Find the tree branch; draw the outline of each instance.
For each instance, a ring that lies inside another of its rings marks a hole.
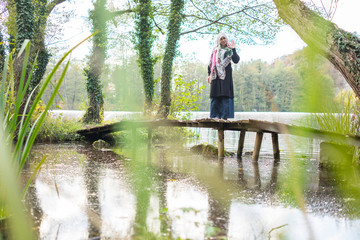
[[[195,32],[201,29],[209,26],[219,22],[222,19],[230,16],[235,15],[239,13],[244,11],[246,9],[242,9],[242,10],[232,13],[225,15],[213,21],[209,20],[209,19],[207,20],[212,22],[209,23],[192,30],[186,32],[180,33],[180,35],[184,35],[190,33]],[[185,15],[188,16],[190,15]]]
[[[132,9],[128,9],[126,10],[122,10],[111,12],[109,12],[113,17],[120,16],[127,13],[131,13],[135,11]]]
[[[114,21],[115,17],[120,16],[124,14],[131,13],[135,11],[132,9],[128,9],[126,10],[122,10],[116,11],[110,12],[112,11],[106,11],[107,16],[106,21]]]
[[[201,12],[205,17],[209,19],[205,12],[198,8],[193,1],[194,0],[190,0],[193,6],[198,10],[200,11],[198,12]]]
[[[67,0],[55,0],[51,2],[50,2],[47,7],[47,14],[49,15],[55,7],[56,6],[66,1]]]
[[[165,34],[163,30],[161,28],[157,23],[154,18],[152,18],[155,25],[163,35]]]
[[[194,15],[185,15],[185,17],[194,17],[198,19],[209,21],[211,22],[209,23],[204,25],[197,28],[196,29],[185,32],[180,33],[180,35],[184,35],[186,34],[195,32],[201,29],[205,28],[209,26],[220,22],[220,20],[221,20],[228,17],[244,12],[247,10],[253,9],[257,7],[264,6],[264,4],[261,4],[256,6],[250,7],[245,7],[242,9],[238,11],[228,14],[224,15],[219,18],[215,20],[214,20],[203,18],[198,17]]]

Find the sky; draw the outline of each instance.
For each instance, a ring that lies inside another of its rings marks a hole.
[[[284,26],[277,36],[273,44],[265,45],[249,45],[237,43],[237,50],[241,58],[241,61],[247,61],[260,59],[269,63],[278,58],[284,55],[291,54],[296,51],[301,49],[306,45],[294,31],[288,26]],[[360,33],[360,16],[359,12],[360,6],[360,0],[339,0],[336,13],[335,14],[332,21],[341,28],[347,31]],[[196,56],[199,61],[204,63],[208,62],[211,50],[214,45],[214,37],[209,37],[209,39],[187,42],[182,40],[180,43],[180,51],[192,55]],[[77,24],[71,22],[65,27],[69,30],[64,34],[64,39],[71,39],[74,44],[89,35],[89,30],[85,28],[79,21],[85,21],[88,11],[86,7],[81,7],[76,9],[78,10]],[[90,44],[86,44],[77,49],[74,54],[84,55],[88,54]],[[85,6],[91,5],[90,0],[77,0],[77,4],[83,2]],[[321,0],[307,0],[317,4],[321,4]],[[328,3],[332,0],[323,0],[324,3]],[[75,45],[67,41],[71,45]]]
[[[238,44],[237,49],[242,61],[247,61],[260,59],[269,63],[278,58],[284,55],[290,54],[305,47],[306,45],[290,26],[284,26],[277,36],[273,44],[264,46],[260,45],[252,45]],[[341,28],[347,31],[360,33],[360,16],[359,12],[360,6],[360,0],[339,0],[338,6],[332,21]],[[199,51],[201,57],[199,60],[203,62],[208,62],[210,51],[212,45],[209,45],[207,41],[202,44],[198,44],[194,47],[188,46],[193,51]],[[321,4],[320,0],[311,0],[316,4]],[[323,2],[331,2],[331,0],[323,0]]]

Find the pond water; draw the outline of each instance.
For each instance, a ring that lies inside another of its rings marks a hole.
[[[204,157],[191,152],[189,147],[200,142],[215,143],[217,138],[216,131],[194,129],[201,137],[182,143],[170,143],[159,145],[154,145],[150,151],[139,142],[133,150],[121,149],[117,155],[111,151],[93,149],[92,145],[80,144],[42,144],[36,145],[32,154],[33,161],[40,161],[44,155],[47,159],[34,183],[29,190],[27,198],[39,235],[40,239],[132,239],[136,235],[140,239],[150,239],[151,234],[168,239],[312,239],[360,239],[360,220],[354,216],[346,203],[350,201],[339,194],[333,185],[318,168],[319,153],[318,148],[319,142],[306,139],[284,136],[280,138],[281,158],[280,163],[275,164],[272,155],[271,137],[264,136],[258,163],[252,162],[251,155],[246,154],[240,159],[229,157],[222,159]],[[292,198],[282,191],[282,185],[294,174],[291,163],[294,159],[306,172],[305,192],[306,208],[305,212],[296,207]],[[225,148],[231,152],[237,148],[238,133],[228,132],[226,136]],[[252,151],[254,139],[250,134],[246,136],[245,151]],[[284,116],[286,124],[299,118],[299,116]],[[271,121],[282,121],[274,119],[265,119]],[[31,174],[31,168],[26,173]]]

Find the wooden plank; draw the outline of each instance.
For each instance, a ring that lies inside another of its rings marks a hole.
[[[256,137],[254,149],[253,153],[252,160],[253,161],[257,162],[259,157],[260,150],[263,136],[263,132],[257,132]]]
[[[233,121],[213,119],[199,119],[197,120],[191,120],[187,121],[177,120],[150,120],[128,121],[122,121],[115,123],[102,126],[79,130],[76,132],[79,134],[87,137],[96,136],[101,136],[106,134],[131,128],[154,127],[166,126],[171,127],[186,127],[207,128],[242,131],[242,130],[254,132],[262,132],[284,134],[289,134],[312,138],[331,140],[340,144],[344,144],[358,146],[360,147],[360,136],[348,135],[344,135],[311,128],[290,125],[274,122],[261,121],[252,119],[246,120]]]
[[[243,150],[245,137],[246,132],[245,130],[241,130],[238,143],[237,157],[240,158],[241,158]]]
[[[279,148],[278,135],[279,134],[275,133],[270,134],[272,135],[272,139],[273,151],[274,161],[276,162],[280,161],[280,153]]]
[[[224,156],[224,131],[223,129],[219,129],[218,132],[218,156],[219,158],[223,158]]]

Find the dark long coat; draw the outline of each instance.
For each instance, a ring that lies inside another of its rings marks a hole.
[[[218,77],[215,79],[211,81],[210,98],[219,97],[223,97],[221,96],[227,97],[234,98],[233,83],[232,72],[231,61],[225,69],[226,73],[225,79],[223,80],[219,79]],[[236,64],[237,63],[239,62],[240,58],[238,54],[237,53],[235,48],[233,48],[232,62]],[[211,70],[209,65],[208,68],[208,75],[210,75]]]

